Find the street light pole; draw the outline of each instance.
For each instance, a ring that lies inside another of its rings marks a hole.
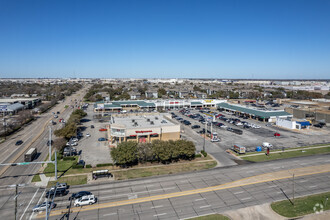
[[[18,190],[18,184],[16,184],[15,187],[15,220],[17,219],[17,204]]]
[[[293,207],[295,204],[295,200],[294,202],[295,198],[295,184],[294,173],[293,175]]]

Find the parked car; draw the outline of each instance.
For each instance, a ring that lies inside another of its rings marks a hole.
[[[276,132],[274,134],[275,137],[280,136],[280,133]]]
[[[324,127],[320,124],[314,124],[313,126],[316,127],[321,128]]]
[[[94,128],[94,125],[91,125],[91,128]]]
[[[100,128],[99,131],[107,131],[107,129],[105,128]]]
[[[106,141],[107,139],[102,137],[97,139],[99,140],[97,141]]]
[[[48,139],[47,144],[47,146],[50,146],[50,144],[53,144],[53,140],[49,141]]]
[[[77,151],[76,148],[72,147],[65,147],[63,151],[63,156],[76,156],[77,155]]]
[[[18,140],[15,144],[17,146],[22,144],[24,142],[22,140]]]
[[[86,135],[86,137],[90,137],[91,136],[88,132]]]
[[[69,196],[69,200],[72,199],[78,199],[84,196],[92,195],[92,193],[88,191],[81,191],[77,193],[73,193],[71,196],[70,198]]]
[[[95,203],[96,203],[97,200],[95,196],[93,195],[87,195],[75,200],[74,205],[75,206],[91,205]]]
[[[83,160],[78,160],[80,161],[76,164],[79,165],[85,166],[85,161]]]
[[[44,202],[40,204],[39,204],[35,206],[34,205],[33,212],[37,212],[46,210],[46,206],[48,205],[48,208],[52,208],[52,209],[56,207],[56,204],[52,202],[47,202],[49,203]]]
[[[194,125],[190,128],[195,129],[200,128],[200,126],[198,125]]]
[[[66,146],[77,146],[79,144],[76,142],[67,142]]]

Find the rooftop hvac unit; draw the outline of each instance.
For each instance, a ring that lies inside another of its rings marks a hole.
[[[148,118],[147,121],[148,122],[151,120]]]
[[[149,124],[154,125],[154,122],[152,121],[149,122],[151,123]]]
[[[155,120],[158,120],[158,117],[155,117]]]
[[[133,124],[135,121],[135,119],[132,119]]]

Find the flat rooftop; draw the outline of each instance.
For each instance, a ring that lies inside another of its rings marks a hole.
[[[115,126],[118,125],[118,126],[123,125],[128,129],[134,129],[138,128],[139,129],[144,128],[159,127],[166,126],[170,126],[177,125],[170,121],[162,115],[144,115],[142,116],[132,116],[118,117],[114,117],[114,123],[111,124]]]

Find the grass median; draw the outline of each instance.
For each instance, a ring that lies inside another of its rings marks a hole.
[[[213,214],[204,216],[196,217],[189,219],[190,220],[230,220],[230,218],[226,216],[219,214]]]
[[[277,213],[281,215],[289,218],[302,216],[305,215],[319,212],[327,210],[330,210],[330,202],[325,199],[330,197],[330,192],[326,193],[318,194],[314,195],[297,198],[295,199],[294,203],[294,207],[290,200],[286,200],[272,203],[271,206],[273,210]]]

